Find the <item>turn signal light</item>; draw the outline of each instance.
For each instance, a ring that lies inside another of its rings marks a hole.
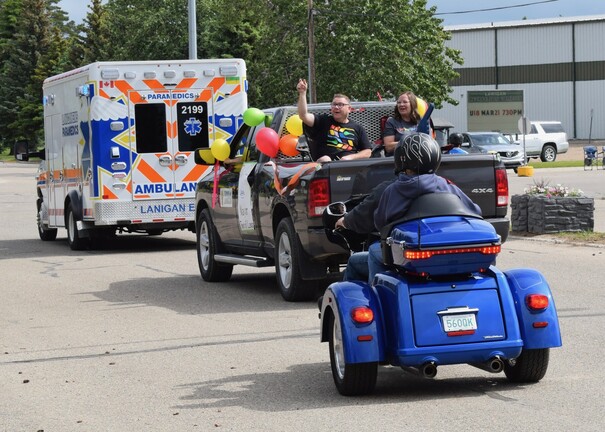
[[[542,310],[547,308],[549,304],[548,296],[540,294],[531,294],[526,296],[526,303],[529,309],[534,310]]]
[[[357,323],[363,324],[367,324],[372,322],[374,318],[374,314],[372,310],[368,307],[357,307],[352,310],[351,313],[352,320]]]
[[[473,247],[463,248],[459,248],[435,250],[404,250],[404,258],[410,260],[416,260],[427,259],[437,255],[461,254],[468,253],[495,254],[499,254],[501,251],[501,245],[496,245],[492,246]]]

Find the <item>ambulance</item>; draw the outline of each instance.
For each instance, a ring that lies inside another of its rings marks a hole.
[[[37,176],[37,220],[40,238],[45,241],[56,239],[58,228],[66,228],[69,247],[75,250],[87,248],[100,238],[118,232],[140,232],[156,235],[171,230],[194,229],[195,209],[194,196],[197,183],[212,167],[196,165],[193,150],[210,147],[213,141],[220,138],[229,141],[242,122],[243,113],[247,107],[247,83],[245,62],[241,59],[211,59],[204,60],[117,62],[99,62],[45,79],[43,90],[45,150],[41,156],[44,160]]]

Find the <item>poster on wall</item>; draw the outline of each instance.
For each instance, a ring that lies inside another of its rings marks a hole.
[[[483,131],[495,131],[507,134],[511,134],[518,133],[518,122],[520,117],[523,116],[524,100],[523,90],[487,90],[485,91],[468,91],[467,96],[467,129],[472,132]]]

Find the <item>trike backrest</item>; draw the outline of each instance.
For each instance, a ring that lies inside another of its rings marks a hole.
[[[380,231],[381,239],[386,239],[390,234],[394,226],[413,220],[441,216],[463,216],[482,219],[481,217],[470,211],[462,202],[459,197],[451,193],[428,193],[418,197],[413,201],[408,210],[403,217],[383,227]]]

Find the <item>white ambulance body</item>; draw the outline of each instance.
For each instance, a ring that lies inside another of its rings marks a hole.
[[[155,234],[174,229],[194,229],[194,196],[197,182],[210,168],[194,164],[194,149],[208,148],[214,140],[221,138],[229,141],[241,123],[243,113],[247,107],[247,85],[245,63],[240,59],[203,60],[120,62],[99,62],[46,79],[43,86],[45,145],[45,161],[38,177],[38,227],[42,240],[54,240],[60,227],[66,228],[71,249],[82,249],[99,234],[113,233],[117,230]]]

